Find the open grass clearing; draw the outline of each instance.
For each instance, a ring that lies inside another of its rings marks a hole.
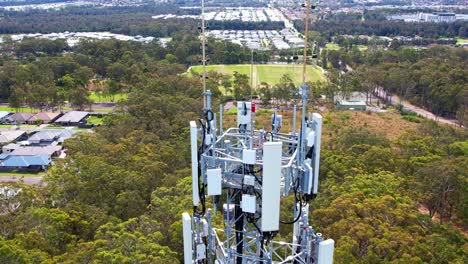
[[[395,140],[409,131],[418,129],[419,124],[408,120],[404,120],[400,114],[396,112],[376,113],[365,111],[327,111],[322,112],[318,111],[323,116],[324,126],[322,133],[324,141],[336,136],[339,131],[348,127],[359,127],[367,129],[374,133],[381,134],[390,140]],[[255,129],[271,129],[271,116],[273,112],[273,108],[266,108],[265,110],[255,114]],[[292,119],[293,115],[292,110],[279,110],[277,113],[283,116],[283,126],[281,131],[287,133],[291,131],[292,127]],[[235,110],[231,110],[230,115],[225,112],[224,119],[224,128],[233,127],[237,127],[237,115]],[[298,120],[296,129],[299,131],[301,123]],[[297,111],[297,119],[300,120],[301,112]],[[318,112],[310,108],[307,111],[314,112]],[[259,107],[257,111],[263,108]]]
[[[457,39],[457,44],[468,43],[468,38],[458,38],[457,36],[456,41]]]
[[[340,46],[338,44],[334,43],[327,43],[325,47],[328,50],[339,50],[340,48]]]
[[[26,107],[14,108],[7,106],[0,106],[0,111],[5,111],[14,113],[18,112],[33,113],[38,113],[39,111],[38,109]]]
[[[94,116],[90,116],[87,120],[87,122],[88,124],[101,125],[103,124],[103,119],[102,117]]]
[[[33,113],[33,114],[41,112],[39,109],[26,107],[14,108],[13,108],[6,106],[0,106],[0,111],[5,111],[13,113]],[[84,111],[99,112],[103,112],[107,113],[112,111],[114,107],[92,107],[91,109],[87,108],[84,109]],[[67,111],[76,110],[68,106],[65,106],[60,109],[62,110],[54,110],[56,111],[47,110],[41,111],[44,112],[53,112],[58,113],[63,111]],[[124,99],[124,96],[120,97]],[[105,102],[100,102],[103,103]]]
[[[19,129],[24,129],[37,128],[40,126],[28,124],[20,124],[16,125],[12,124],[0,124],[0,128],[6,129],[10,129],[14,127],[15,127]]]
[[[114,107],[92,107],[91,112],[98,112],[107,113],[112,112],[113,108]],[[89,110],[88,108],[86,111]]]
[[[342,48],[336,43],[327,43],[325,47],[325,49],[330,50],[339,50]],[[369,48],[368,47],[367,45],[355,45],[361,52],[365,51]]]
[[[387,138],[394,141],[408,131],[417,129],[418,124],[407,120],[402,119],[402,115],[394,112],[380,113],[375,113],[367,111],[334,111],[324,115],[324,120],[332,120],[332,122],[325,125],[324,131],[335,132],[334,130],[344,127],[363,127],[375,133],[383,134]]]
[[[364,45],[357,45],[358,49],[362,52],[362,51],[366,51],[368,48],[368,46]]]
[[[89,98],[92,102],[97,103],[112,103],[117,102],[121,100],[125,100],[128,98],[128,94],[126,93],[118,93],[114,95],[106,95],[101,92],[93,92],[95,91],[91,92]]]
[[[21,172],[13,171],[11,172],[0,172],[0,177],[36,177],[41,177],[45,175],[47,173],[45,172],[33,173],[25,172]]]

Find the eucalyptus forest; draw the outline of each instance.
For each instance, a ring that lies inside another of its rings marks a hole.
[[[105,125],[96,129],[94,133],[80,135],[65,142],[69,156],[46,174],[44,186],[27,186],[20,183],[9,183],[10,188],[22,188],[22,192],[13,199],[3,199],[1,221],[0,259],[2,263],[178,263],[181,259],[181,227],[180,214],[191,207],[188,135],[188,121],[196,119],[202,106],[200,78],[181,75],[187,67],[170,58],[163,48],[156,45],[133,44],[111,41],[107,42],[84,42],[74,48],[73,55],[29,53],[22,62],[29,72],[47,70],[49,74],[32,74],[28,82],[32,91],[50,82],[72,94],[89,75],[100,74],[107,76],[119,87],[128,91],[128,99],[120,102],[116,110],[105,118]],[[321,174],[321,194],[311,205],[312,214],[320,212],[320,218],[313,219],[317,229],[337,240],[336,263],[368,263],[380,262],[403,263],[466,263],[466,237],[459,231],[466,223],[467,154],[468,150],[466,131],[427,121],[414,123],[398,118],[397,114],[387,115],[341,112],[325,112],[325,138]],[[16,65],[3,57],[2,80],[15,87],[17,80],[5,72]],[[390,129],[392,133],[379,127],[382,122],[402,127],[401,130]],[[268,126],[269,113],[259,114],[260,125]],[[37,67],[38,61],[50,63],[51,67]],[[54,63],[61,63],[60,71],[54,72]],[[10,211],[14,203],[22,204],[18,209]],[[216,100],[221,103],[224,97],[218,94]],[[125,71],[118,71],[116,65],[122,65]],[[288,206],[291,201],[285,200],[281,206]],[[292,234],[280,232],[282,238]]]

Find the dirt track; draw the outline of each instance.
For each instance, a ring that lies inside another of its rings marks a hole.
[[[395,95],[393,95],[392,94],[390,103],[393,105],[397,104],[401,104],[405,110],[408,110],[413,112],[423,117],[433,120],[437,122],[448,124],[456,126],[460,126],[458,122],[455,120],[449,119],[439,116],[436,115],[424,109],[414,105],[407,101]],[[380,98],[386,98],[386,92],[382,89],[381,88],[377,90],[377,96]]]
[[[1,176],[0,178],[0,182],[17,182],[23,179],[24,183],[27,185],[34,185],[39,184],[42,180],[43,177],[41,176],[34,177],[12,176]]]

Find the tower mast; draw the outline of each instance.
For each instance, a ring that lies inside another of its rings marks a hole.
[[[200,129],[195,121],[190,121],[192,175],[193,217],[186,213],[182,214],[184,245],[184,256],[185,264],[201,263],[216,264],[282,263],[323,264],[331,264],[333,260],[334,241],[330,239],[324,240],[321,233],[317,233],[309,223],[309,202],[318,195],[322,116],[314,112],[312,118],[306,119],[307,95],[307,86],[305,82],[307,58],[307,43],[304,50],[304,64],[302,92],[302,108],[301,128],[297,135],[295,126],[291,132],[281,132],[282,124],[282,116],[275,111],[271,119],[271,130],[255,129],[253,120],[256,109],[252,101],[237,102],[237,126],[223,131],[221,119],[219,131],[216,127],[216,122],[211,106],[211,92],[206,89],[206,64],[204,6],[204,0],[202,0],[202,21],[200,33],[202,34],[204,118],[199,120]],[[280,221],[280,209],[281,197],[294,195],[294,207],[290,209],[290,221]],[[294,239],[290,242],[273,240],[278,232],[280,223],[291,225]],[[221,211],[223,224],[218,227],[212,224],[218,210]],[[207,208],[206,197],[212,197],[213,210]],[[307,22],[310,11],[310,0],[307,0]],[[253,70],[253,52],[250,69]],[[220,106],[220,120],[222,116],[222,106]],[[306,39],[308,29],[306,21]],[[294,110],[294,125],[296,114]]]
[[[207,109],[207,100],[205,95],[206,93],[206,77],[207,79],[206,72],[206,64],[207,60],[206,53],[206,34],[205,29],[206,31],[205,18],[204,10],[205,8],[205,0],[201,0],[202,10],[201,18],[202,22],[201,27],[201,33],[202,53],[202,77],[203,91],[203,95],[204,109]]]
[[[302,83],[304,84],[306,83],[307,57],[308,42],[309,30],[309,23],[310,13],[311,7],[310,0],[306,0],[305,9],[306,7],[305,26],[305,38],[304,43],[303,62],[303,68]]]

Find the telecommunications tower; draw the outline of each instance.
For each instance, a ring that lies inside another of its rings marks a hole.
[[[193,215],[182,213],[185,264],[200,263],[232,264],[275,263],[331,264],[333,260],[334,243],[332,239],[324,240],[321,234],[315,232],[309,221],[309,202],[317,196],[319,183],[319,168],[322,122],[322,115],[307,113],[308,87],[305,83],[305,70],[307,63],[307,49],[308,23],[310,11],[316,5],[311,5],[310,0],[304,5],[306,9],[306,38],[304,52],[304,63],[303,84],[298,91],[302,98],[302,108],[301,115],[297,117],[297,106],[293,111],[292,130],[288,133],[282,132],[282,116],[275,111],[271,119],[271,130],[257,130],[254,126],[255,105],[252,101],[237,102],[237,126],[223,131],[223,106],[219,110],[219,128],[211,104],[211,92],[206,90],[206,44],[204,12],[204,1],[202,0],[202,22],[199,28],[201,34],[204,93],[204,117],[198,121],[200,129],[195,121],[190,121],[192,174]],[[280,197],[291,196],[294,200],[289,222],[280,220]],[[280,229],[280,223],[292,225],[293,234],[292,241],[286,242],[273,240]],[[214,222],[216,214],[222,214],[222,228],[216,228]],[[212,209],[207,209],[207,198],[211,198]],[[297,118],[300,124],[300,129],[296,129]]]

